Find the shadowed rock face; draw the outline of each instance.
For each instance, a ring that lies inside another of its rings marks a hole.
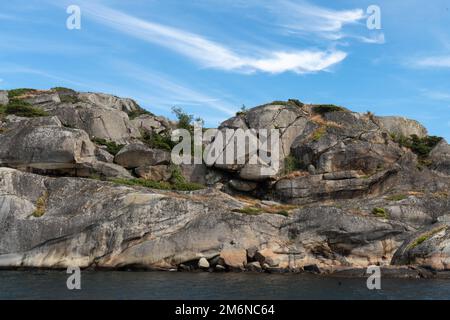
[[[56,169],[61,168],[72,168],[78,164],[92,162],[94,159],[94,146],[89,137],[84,131],[77,129],[66,128],[56,124],[46,123],[41,120],[31,120],[24,123],[15,130],[8,131],[1,136],[0,153],[0,163],[5,166],[20,168]]]
[[[396,142],[395,137],[414,135],[426,138],[426,130],[415,121],[397,117],[379,117],[351,112],[341,108],[317,107],[296,101],[276,102],[251,109],[223,122],[219,129],[280,129],[282,166],[278,172],[262,177],[257,167],[248,164],[207,167],[201,164],[181,166],[175,171],[168,151],[148,147],[141,139],[141,133],[148,135],[170,132],[177,124],[143,111],[133,100],[98,93],[80,93],[67,89],[34,91],[19,97],[33,107],[47,112],[49,116],[30,119],[13,115],[0,115],[0,267],[39,267],[60,268],[70,266],[109,268],[190,269],[271,271],[282,269],[332,272],[371,265],[425,266],[438,270],[450,269],[450,253],[447,227],[450,222],[450,147],[443,139],[427,154],[418,154]],[[143,187],[118,185],[136,178],[168,186],[175,172],[189,181],[211,186],[200,191],[188,192],[155,190]],[[8,92],[0,91],[0,104],[8,104]],[[115,183],[87,178],[114,179]]]

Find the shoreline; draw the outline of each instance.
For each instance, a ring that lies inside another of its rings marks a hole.
[[[317,272],[302,270],[272,268],[259,271],[251,270],[230,270],[216,271],[212,269],[200,269],[190,270],[174,269],[152,268],[137,267],[115,268],[101,268],[89,267],[87,268],[81,268],[81,272],[105,273],[112,272],[135,273],[141,272],[150,273],[173,273],[198,274],[202,273],[219,274],[279,274],[312,275],[325,278],[345,278],[350,279],[367,278],[371,275],[366,273],[367,268],[347,268],[337,269],[333,271]],[[450,270],[434,270],[423,267],[410,266],[408,267],[402,266],[394,267],[390,266],[380,267],[381,278],[398,279],[450,279]],[[61,272],[66,271],[66,268],[25,267],[0,267],[0,271],[32,272],[35,271]]]

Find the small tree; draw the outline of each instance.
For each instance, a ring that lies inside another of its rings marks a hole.
[[[193,115],[190,115],[183,111],[181,108],[174,106],[172,109],[172,111],[176,116],[178,120],[178,128],[181,129],[191,130],[192,129],[192,125],[191,124],[193,120]]]

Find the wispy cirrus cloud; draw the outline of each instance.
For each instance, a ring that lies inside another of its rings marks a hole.
[[[385,43],[385,37],[382,31],[372,32],[372,35],[363,35],[367,30],[365,24],[367,17],[365,10],[358,8],[343,10],[332,9],[316,5],[304,0],[295,1],[289,0],[273,0],[268,2],[254,1],[251,3],[256,6],[262,6],[275,17],[274,23],[288,33],[306,37],[307,38],[314,36],[327,40],[332,41],[340,40],[346,38],[351,38],[365,43],[374,44],[380,44]],[[346,27],[357,26],[361,29],[351,31],[344,29]]]
[[[310,32],[321,33],[324,37],[333,38],[337,37],[345,25],[350,24],[354,24],[365,18],[365,14],[362,9],[340,10],[335,10],[326,8],[311,4],[305,1],[276,0],[264,5],[271,11],[281,18],[281,24],[292,31],[303,32]]]
[[[410,61],[411,65],[422,68],[450,68],[450,55],[442,55],[440,56],[430,56],[426,57],[416,58]]]
[[[327,70],[334,65],[339,63],[345,59],[347,54],[342,51],[334,49],[328,50],[271,50],[260,48],[255,49],[250,53],[242,53],[227,46],[208,39],[200,35],[164,25],[144,20],[100,4],[94,4],[90,2],[83,2],[83,13],[97,22],[110,27],[118,31],[151,43],[170,49],[195,61],[204,67],[229,71],[248,72],[281,73],[291,71],[299,74],[317,72]]]

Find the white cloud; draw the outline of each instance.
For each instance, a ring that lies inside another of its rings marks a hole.
[[[273,1],[268,6],[270,10],[280,16],[285,21],[284,26],[290,29],[300,31],[318,32],[324,34],[324,37],[327,33],[336,34],[347,24],[354,24],[366,17],[363,9],[341,10],[335,10],[317,6],[304,1],[299,1],[295,2],[287,0],[279,0],[277,1]]]
[[[418,58],[412,61],[411,60],[412,66],[428,68],[426,67],[433,68],[450,68],[450,55],[446,56],[432,56],[428,57]]]
[[[164,25],[143,20],[102,5],[84,2],[83,7],[83,13],[95,20],[114,29],[153,44],[160,45],[192,59],[204,67],[231,71],[280,73],[288,71],[299,73],[317,72],[328,69],[346,58],[346,53],[338,50],[319,51],[315,50],[269,50],[260,48],[252,51],[252,54],[241,54],[223,45],[205,38],[199,35]],[[344,22],[351,18],[352,13],[343,13],[340,18]]]
[[[327,41],[335,41],[347,38],[351,38],[369,44],[385,44],[385,39],[384,33],[380,31],[373,32],[371,36],[365,36],[364,33],[368,31],[365,21],[368,17],[364,10],[359,8],[344,10],[336,10],[316,5],[303,0],[296,1],[288,0],[273,0],[265,2],[248,0],[255,6],[261,6],[267,10],[273,17],[274,23],[277,27],[281,27],[286,33],[302,36],[308,40],[315,39],[313,40],[324,39]],[[359,29],[352,29],[352,31],[344,30],[346,26],[357,26]]]

